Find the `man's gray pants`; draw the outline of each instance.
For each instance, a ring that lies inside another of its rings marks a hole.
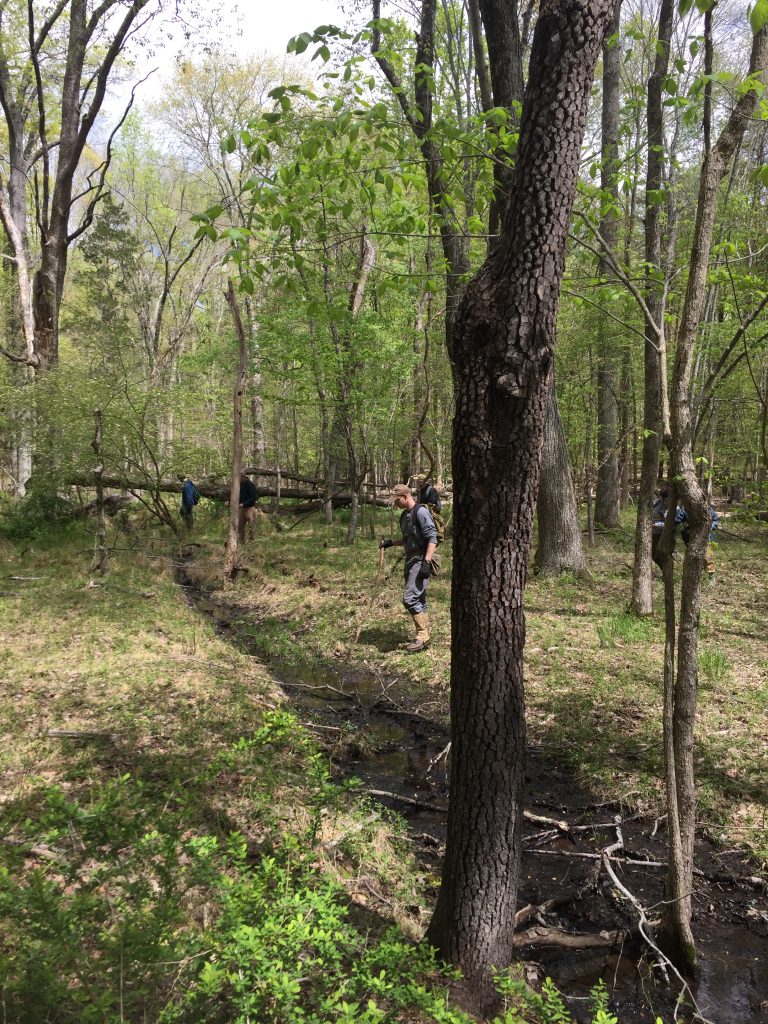
[[[405,587],[403,597],[403,603],[407,611],[412,615],[425,612],[427,608],[426,589],[429,578],[419,579],[418,575],[422,562],[422,556],[407,556],[404,571]]]

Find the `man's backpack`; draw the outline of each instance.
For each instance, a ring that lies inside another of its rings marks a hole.
[[[201,497],[200,493],[193,482],[192,484],[192,497],[193,505],[197,505],[199,502]]]
[[[428,511],[433,521],[437,535],[437,543],[438,545],[444,541],[445,537],[445,522],[440,511],[435,505],[427,503],[417,503],[417,508],[422,507]],[[414,509],[414,514],[417,512]]]

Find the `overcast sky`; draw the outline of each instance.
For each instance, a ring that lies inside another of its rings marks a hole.
[[[234,30],[233,35],[227,37],[240,54],[268,51],[278,56],[284,54],[288,40],[303,31],[310,31],[322,24],[343,24],[344,16],[335,0],[240,0],[238,13],[233,16],[230,12],[224,16],[223,22],[229,21]],[[236,3],[225,0],[221,8],[231,11]]]
[[[345,25],[346,18],[337,0],[218,0],[212,8],[219,13],[218,24],[205,28],[190,19],[185,24],[190,37],[186,40],[181,27],[166,20],[151,25],[148,34],[149,46],[135,44],[130,51],[134,61],[131,70],[111,82],[106,107],[108,117],[112,119],[122,110],[135,82],[153,72],[139,88],[136,99],[139,107],[160,97],[173,73],[173,63],[180,54],[194,61],[202,59],[206,49],[217,49],[244,57],[266,52],[276,56],[285,56],[288,39],[305,31],[311,31],[323,24]],[[303,56],[291,58],[308,65],[316,47],[311,47]]]

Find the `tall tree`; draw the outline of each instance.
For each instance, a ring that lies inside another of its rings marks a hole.
[[[645,246],[645,274],[646,308],[644,318],[644,398],[641,476],[638,497],[631,607],[636,615],[650,615],[653,609],[651,588],[652,506],[663,437],[668,425],[663,412],[666,400],[666,389],[662,372],[666,355],[664,328],[665,289],[662,265],[662,210],[658,199],[663,184],[664,164],[664,131],[662,91],[668,68],[675,7],[674,0],[662,0],[653,68],[647,84],[647,105],[648,147],[646,181]]]
[[[604,314],[598,323],[598,364],[597,371],[598,393],[598,466],[594,516],[596,525],[612,529],[619,524],[618,410],[618,360],[614,326]],[[618,237],[618,178],[621,49],[619,44],[620,2],[616,6],[610,32],[603,45],[601,164],[601,203],[603,210],[599,232],[607,247],[615,250]],[[602,257],[600,270],[604,279],[611,276],[607,261]]]
[[[665,703],[664,739],[666,756],[669,851],[667,898],[663,907],[662,936],[677,965],[685,970],[695,967],[696,951],[691,926],[696,808],[694,749],[698,665],[697,657],[702,575],[710,523],[706,497],[699,481],[694,456],[694,422],[691,399],[691,378],[695,345],[702,317],[719,190],[762,94],[768,71],[768,8],[753,39],[747,82],[715,142],[711,145],[711,8],[705,14],[705,46],[708,50],[705,68],[704,157],[701,169],[689,274],[677,340],[671,399],[671,464],[674,486],[670,509],[675,509],[674,495],[678,494],[687,515],[690,532],[683,565],[678,630],[674,636],[674,615],[669,610],[670,588],[665,587],[666,614]],[[665,571],[671,572],[671,551],[667,552]]]
[[[559,574],[565,572],[583,573],[586,567],[576,495],[563,425],[558,406],[554,379],[548,401],[542,447],[540,473],[541,479],[537,504],[538,541],[534,562],[537,572],[544,574]]]
[[[380,0],[371,0],[374,28],[372,34],[372,53],[395,94],[404,116],[417,141],[423,161],[429,197],[436,214],[445,263],[446,302],[445,329],[446,347],[451,360],[453,356],[453,324],[465,277],[470,269],[468,240],[455,199],[449,188],[444,156],[439,147],[433,128],[433,113],[435,78],[435,36],[436,0],[422,0],[414,68],[413,101],[382,44]]]
[[[552,373],[556,318],[568,228],[595,65],[613,7],[612,0],[551,0],[543,4],[534,35],[511,198],[499,243],[467,289],[455,324],[454,347],[457,387],[453,445],[454,493],[454,542],[451,693],[452,756],[447,846],[440,891],[427,938],[452,962],[461,966],[467,982],[469,1000],[485,1011],[493,1002],[491,969],[510,963],[522,836],[522,801],[525,746],[523,659],[525,632],[523,599],[538,478],[539,458]],[[490,35],[497,29],[492,20],[485,24]]]
[[[13,5],[13,29],[24,32],[25,44],[13,47],[9,36],[10,10],[4,3],[0,9],[0,99],[8,135],[10,171],[7,182],[0,182],[3,222],[16,262],[25,325],[31,321],[32,338],[26,338],[28,364],[43,369],[57,362],[59,317],[70,244],[89,227],[104,186],[114,132],[108,141],[105,157],[76,194],[75,179],[88,138],[99,115],[114,66],[133,34],[159,9],[159,0],[133,0],[127,5],[117,0],[107,0],[97,5],[84,0],[59,0],[43,5]],[[30,294],[21,273],[31,269],[27,245],[26,215],[29,183],[34,180],[34,209],[40,246]],[[83,211],[76,224],[71,224],[73,208]],[[59,74],[61,83],[58,93],[53,85]],[[50,62],[60,64],[52,76]],[[59,52],[66,54],[61,66]]]

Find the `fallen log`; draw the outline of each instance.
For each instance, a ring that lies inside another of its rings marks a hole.
[[[627,930],[602,931],[598,933],[568,933],[551,927],[536,927],[523,932],[517,933],[513,936],[513,946],[518,947],[526,946],[551,947],[574,950],[580,950],[594,948],[607,948],[620,945],[624,942],[628,934]]]
[[[155,493],[182,494],[183,480],[167,478],[155,479],[148,478],[138,479],[114,475],[102,474],[102,486],[125,491],[142,491]],[[276,488],[256,484],[257,498],[272,498],[276,497],[314,502],[323,499],[318,483],[312,490],[280,487],[279,496]],[[212,481],[208,479],[196,484],[199,493],[204,497],[219,501],[227,501],[230,491],[229,484]],[[76,474],[67,478],[64,482],[68,486],[93,487],[95,482],[90,474]],[[352,500],[351,493],[341,493],[333,495],[332,502],[334,508],[350,504]],[[390,503],[385,499],[367,496],[363,496],[361,500],[366,504],[388,507]],[[254,470],[254,476],[260,471]]]

